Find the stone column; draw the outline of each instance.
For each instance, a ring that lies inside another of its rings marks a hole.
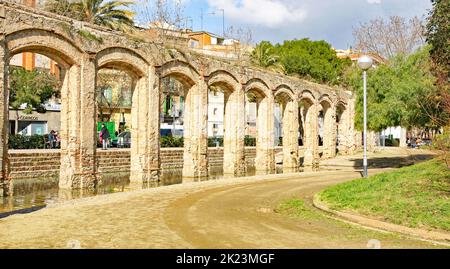
[[[8,57],[4,40],[4,38],[0,32],[0,164],[1,168],[0,181],[0,197],[10,195],[12,195],[12,182],[9,177],[9,171],[8,148],[8,131],[9,117],[8,94],[7,84],[8,68]]]
[[[312,104],[306,108],[305,125],[305,134],[306,138],[304,158],[304,166],[311,166],[315,167],[318,166],[319,158],[318,127],[318,104]]]
[[[356,149],[356,135],[352,127],[354,121],[351,116],[351,109],[348,105],[340,116],[338,125],[339,139],[339,148],[343,154],[353,154]]]
[[[298,106],[297,102],[291,100],[284,104],[283,105],[283,125],[282,129],[283,135],[283,168],[287,168],[289,169],[298,167],[299,154],[298,153],[299,148],[298,143],[299,117],[298,119]]]
[[[403,127],[401,127],[401,128],[400,145],[398,145],[402,148],[406,148],[408,147],[407,144],[407,129]]]
[[[263,100],[258,100],[257,107],[257,121],[256,125],[257,131],[256,146],[256,150],[255,167],[257,171],[272,173],[275,169],[274,136],[275,136],[274,115],[273,113],[274,109],[274,100],[273,96],[265,96]]]
[[[331,107],[329,106],[324,108],[324,136],[323,140],[324,140],[323,150],[324,158],[332,158],[336,156],[336,127],[337,129],[336,122],[336,107],[334,106]]]
[[[61,99],[62,103],[61,114],[61,164],[59,186],[63,189],[93,188],[97,184],[96,161],[96,120],[97,116],[95,100],[96,71],[94,58],[85,54],[80,66],[72,65],[66,73],[61,91]]]
[[[184,121],[184,152],[183,175],[183,181],[195,181],[205,179],[207,178],[209,169],[208,164],[207,117],[208,119],[208,87],[203,77],[201,77],[197,80],[196,84],[189,89],[186,95]]]
[[[245,146],[244,142],[245,136],[245,92],[243,86],[238,89],[236,89],[231,93],[227,91],[224,97],[225,104],[224,121],[224,163],[223,167],[225,175],[244,176],[246,171],[245,156]]]
[[[131,160],[130,182],[138,184],[152,182],[158,182],[160,175],[160,120],[159,116],[160,108],[160,98],[159,79],[156,74],[155,67],[148,66],[146,75],[135,79],[136,80],[133,94],[132,107],[132,117]]]
[[[147,89],[149,97],[148,101],[149,105],[148,107],[149,111],[148,116],[148,151],[147,153],[149,165],[149,173],[148,180],[154,182],[158,182],[160,179],[161,168],[160,167],[161,160],[160,159],[160,95],[160,80],[156,73],[156,68],[150,65],[148,72],[148,87]]]

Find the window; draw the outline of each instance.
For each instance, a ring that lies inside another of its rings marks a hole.
[[[217,115],[218,108],[214,108],[213,111],[213,115]]]

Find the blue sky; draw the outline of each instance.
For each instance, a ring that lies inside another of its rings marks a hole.
[[[233,26],[252,29],[254,43],[263,40],[268,40],[272,42],[281,42],[287,39],[299,39],[307,37],[313,40],[325,40],[330,43],[336,48],[344,49],[353,44],[352,29],[361,23],[378,18],[387,18],[393,15],[397,15],[408,18],[415,16],[423,18],[431,7],[431,2],[427,0],[182,0],[184,7],[185,15],[192,18],[194,30],[201,30],[201,24],[200,16],[202,8],[204,13],[204,30],[220,34],[222,33],[222,16],[221,11],[216,12],[216,16],[206,14],[218,9],[225,9],[225,27]],[[145,7],[156,0],[138,0],[139,4],[134,7],[138,14],[137,20],[146,21]]]

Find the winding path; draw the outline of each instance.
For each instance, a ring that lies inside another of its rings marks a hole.
[[[315,210],[311,205],[313,195],[325,187],[352,179],[358,178],[360,174],[352,169],[342,170],[233,179],[184,184],[95,197],[58,204],[26,215],[14,215],[0,220],[0,248],[66,248],[69,242],[79,242],[82,248],[365,248],[370,239],[379,239],[382,248],[423,248],[436,247],[428,243],[406,238],[398,235],[367,230],[332,219]],[[304,199],[308,212],[305,216],[293,217],[279,213],[275,210],[282,201],[292,198]],[[373,173],[383,171],[381,168],[370,172]]]

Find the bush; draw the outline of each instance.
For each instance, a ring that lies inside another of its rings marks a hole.
[[[44,147],[44,140],[47,135],[34,135],[30,136],[17,134],[18,135],[9,135],[8,143],[9,147],[9,149],[43,149]]]
[[[164,148],[170,148],[183,147],[184,145],[184,138],[182,137],[164,136],[161,136],[160,140],[161,142],[161,147]]]
[[[219,147],[223,147],[224,143],[224,141],[222,137],[209,137],[208,140],[208,147],[216,147],[216,141],[219,142]]]
[[[432,147],[437,150],[439,150],[440,155],[439,153],[440,158],[444,161],[447,166],[447,168],[450,168],[450,126],[444,128],[444,130],[443,134],[441,134],[437,135],[433,142]]]
[[[385,146],[392,147],[399,147],[400,143],[400,140],[398,139],[390,138],[386,138],[385,141]]]
[[[245,146],[256,146],[256,138],[249,136],[245,136]]]

